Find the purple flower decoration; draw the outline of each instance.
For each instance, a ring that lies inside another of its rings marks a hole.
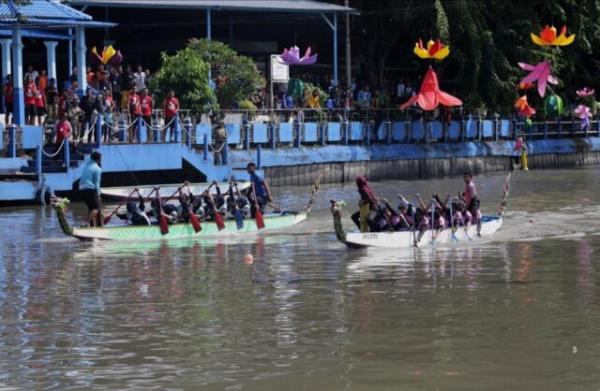
[[[574,113],[581,119],[588,119],[592,116],[591,111],[589,107],[585,105],[580,104],[575,108]]]
[[[289,49],[284,49],[284,51],[280,56],[283,63],[290,65],[311,65],[317,62],[317,54],[311,55],[311,48],[309,47],[307,48],[304,56],[300,59],[300,49],[296,46],[294,46]]]
[[[585,87],[581,89],[576,91],[577,96],[580,97],[587,97],[592,96],[595,94],[595,90],[587,87]]]

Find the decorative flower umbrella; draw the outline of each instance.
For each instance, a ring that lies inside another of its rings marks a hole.
[[[594,95],[595,94],[595,90],[587,87],[583,87],[582,89],[576,91],[576,95],[579,97],[589,97]]]
[[[547,82],[555,85],[558,84],[558,80],[550,74],[551,70],[550,62],[546,60],[534,66],[526,63],[519,63],[518,65],[523,69],[530,72],[526,77],[521,80],[519,84],[523,84],[536,82],[539,95],[544,98],[546,90]]]
[[[101,54],[98,53],[96,47],[93,47],[91,51],[93,55],[92,57],[97,63],[107,65],[105,64],[109,64],[114,66],[118,65],[123,61],[123,57],[120,51],[114,49],[112,45],[104,47]]]
[[[559,36],[557,36],[557,31],[555,27],[546,25],[541,32],[539,36],[531,32],[531,38],[534,43],[540,46],[565,46],[569,45],[574,42],[575,37],[575,33],[567,37],[567,27],[565,26],[562,27],[561,32]]]
[[[532,107],[529,104],[527,100],[527,95],[523,95],[516,100],[514,105],[519,111],[519,115],[520,115],[525,118],[529,118],[536,114],[536,110]]]
[[[415,45],[414,52],[419,58],[424,59],[429,59],[442,60],[448,56],[450,52],[449,47],[442,44],[439,39],[434,42],[433,40],[429,40],[426,48],[424,47],[421,38]]]
[[[581,129],[584,129],[590,126],[590,118],[592,115],[590,108],[588,106],[580,104],[575,108],[574,112],[581,120]]]
[[[283,63],[290,65],[311,65],[316,63],[318,54],[311,55],[311,49],[309,46],[306,50],[304,56],[300,58],[300,49],[296,46],[294,46],[289,49],[284,49],[284,52],[280,56]]]
[[[447,93],[440,90],[437,76],[431,66],[429,68],[422,83],[420,91],[414,96],[400,106],[401,111],[402,110],[407,108],[415,103],[425,111],[431,111],[437,108],[440,104],[449,107],[460,106],[464,103],[459,99]]]

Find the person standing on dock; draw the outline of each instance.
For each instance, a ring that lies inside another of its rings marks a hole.
[[[251,197],[254,197],[259,208],[263,212],[266,205],[272,202],[271,192],[269,187],[267,181],[259,176],[256,172],[256,164],[252,162],[247,164],[247,171],[250,176],[250,180],[252,184],[252,190]],[[251,212],[253,218],[257,210],[254,206],[255,202],[251,202]]]
[[[102,220],[100,213],[101,175],[101,154],[98,152],[92,152],[90,159],[87,162],[80,177],[79,192],[81,197],[85,202],[88,208],[88,220],[91,227],[102,226]]]

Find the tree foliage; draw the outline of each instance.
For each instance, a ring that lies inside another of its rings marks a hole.
[[[247,98],[257,90],[265,85],[265,81],[251,58],[245,56],[241,56],[227,45],[221,42],[203,39],[193,39],[188,43],[188,48],[198,54],[204,62],[210,65],[211,72],[211,76],[215,82],[216,87],[215,92],[220,106],[226,108],[230,108]]]
[[[204,112],[216,107],[216,98],[208,83],[209,75],[209,68],[196,51],[190,48],[185,48],[171,56],[165,53],[161,53],[161,66],[158,72],[154,74],[150,82],[150,88],[161,97],[164,97],[171,89],[174,90],[180,101],[181,106],[192,110],[196,112]]]

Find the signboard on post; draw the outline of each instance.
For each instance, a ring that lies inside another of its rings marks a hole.
[[[287,83],[289,80],[289,65],[282,62],[279,55],[271,55],[271,81],[275,83]]]
[[[287,83],[289,80],[289,65],[282,62],[279,55],[271,55],[270,65],[270,73],[271,77],[270,84],[270,93],[271,109],[275,108],[274,107],[274,102],[273,83]]]

